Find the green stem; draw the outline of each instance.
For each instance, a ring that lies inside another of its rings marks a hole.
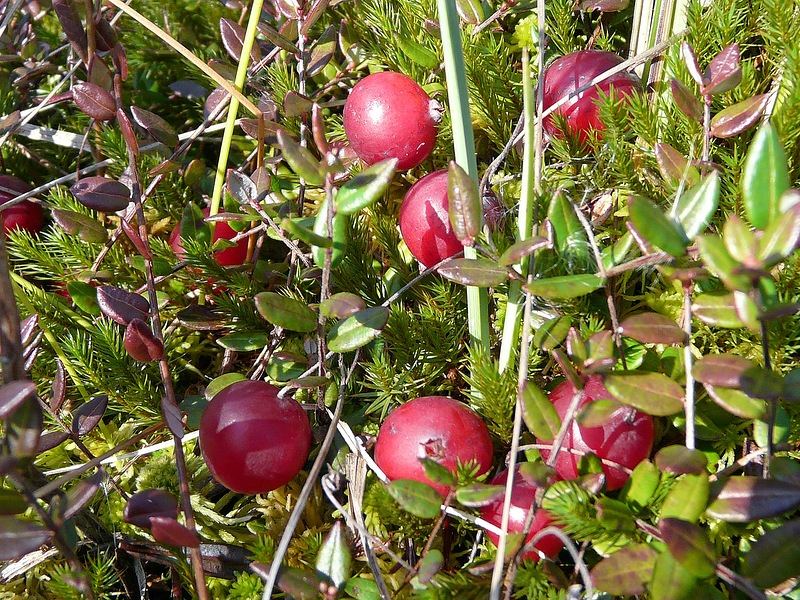
[[[224,185],[229,154],[240,102],[234,95],[231,99],[220,151],[210,209],[210,216],[218,213]],[[242,91],[247,74],[251,50],[254,43],[263,4],[263,0],[254,0],[252,5],[245,37],[243,44],[234,84],[237,91]],[[213,234],[214,223],[210,222],[210,226]]]
[[[477,164],[474,143],[474,136],[469,108],[469,99],[460,30],[460,23],[454,0],[437,0],[444,54],[445,72],[447,83],[449,108],[451,117],[456,162],[464,169],[477,184]],[[488,351],[490,338],[487,291],[476,287],[467,286],[468,325],[472,343],[477,345]],[[465,247],[463,255],[467,258],[476,258],[477,254],[474,248]]]
[[[534,88],[531,75],[530,56],[527,48],[523,48],[522,57],[523,104],[524,122],[522,185],[518,219],[517,242],[530,237],[533,218],[535,195],[535,170],[534,166],[535,142],[535,109]],[[524,299],[521,282],[512,280],[509,289],[506,312],[499,357],[499,369],[502,373],[509,365],[513,349],[519,337],[519,325]],[[518,265],[523,274],[527,273],[530,261],[526,256]]]

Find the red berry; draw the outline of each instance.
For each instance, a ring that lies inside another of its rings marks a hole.
[[[41,205],[28,200],[24,200],[0,212],[3,233],[16,229],[24,230],[33,234],[38,232],[42,229],[44,222],[43,210]],[[32,187],[20,179],[12,176],[0,176],[0,187],[12,190],[17,193],[11,193],[0,189],[0,206],[18,195],[32,191]]]
[[[406,170],[417,166],[430,156],[435,146],[437,133],[436,125],[441,117],[441,105],[430,97],[415,81],[405,75],[394,72],[379,72],[367,76],[352,89],[344,107],[343,124],[350,145],[361,160],[370,165],[389,158],[398,158],[398,170]]]
[[[216,261],[222,266],[242,265],[246,261],[248,242],[247,238],[243,238],[236,243],[238,245],[215,252]],[[213,241],[224,239],[229,240],[235,237],[239,233],[232,229],[228,223],[224,221],[219,221],[215,223]],[[180,233],[180,227],[176,227],[171,234],[169,241],[170,245],[177,256],[182,259],[185,255]],[[203,211],[204,216],[208,217],[210,213],[210,208],[204,208]]]
[[[455,473],[458,463],[477,462],[479,474],[487,472],[492,467],[493,447],[489,432],[483,421],[465,405],[451,398],[440,396],[427,396],[414,399],[402,405],[389,414],[380,429],[375,446],[375,461],[390,480],[401,479],[411,479],[431,485],[443,495],[447,494],[449,488],[434,483],[425,475],[420,458],[430,458]]]
[[[278,389],[266,382],[245,380],[236,382],[217,393],[206,408],[201,418],[199,439],[203,457],[213,476],[222,484],[233,491],[245,494],[265,493],[286,484],[296,476],[307,460],[312,440],[312,433],[307,415],[300,405],[290,397],[278,397]]]
[[[399,212],[399,222],[402,237],[413,256],[427,268],[462,251],[463,246],[456,236],[449,219],[447,190],[448,186],[448,170],[441,170],[429,174],[417,181],[407,192]]]
[[[508,526],[508,533],[519,533],[523,531],[527,515],[533,504],[538,488],[521,475],[518,464],[513,481]],[[482,518],[497,527],[501,526],[504,498],[502,496],[490,504],[482,508],[481,513]],[[558,537],[551,535],[546,535],[535,544],[536,548],[552,559],[561,549],[564,545]],[[538,509],[534,514],[530,531],[526,539],[527,544],[539,531],[552,524],[549,514],[545,510]],[[494,485],[505,485],[508,477],[508,470],[504,470],[497,475],[489,482]],[[522,555],[524,559],[539,560],[539,554],[534,549]],[[496,546],[499,536],[487,530],[486,535]]]
[[[622,58],[612,53],[595,50],[585,50],[566,55],[558,59],[547,68],[544,78],[544,109],[548,108],[607,70],[623,62]],[[587,143],[593,135],[592,130],[597,131],[606,128],[599,118],[597,103],[600,91],[609,96],[612,87],[617,97],[629,96],[642,89],[640,80],[633,74],[623,71],[610,77],[593,87],[584,91],[555,111],[565,116],[571,133],[576,134],[582,143]],[[542,124],[549,135],[557,137],[562,133],[555,125],[552,116],[548,116]]]
[[[592,452],[600,458],[615,462],[631,470],[650,455],[654,437],[654,424],[651,416],[640,412],[628,406],[622,406],[615,411],[604,425],[599,427],[582,427],[574,420],[564,442],[564,448],[577,450],[583,453]],[[577,390],[570,382],[566,381],[558,385],[548,396],[562,420]],[[575,479],[578,475],[578,463],[581,457],[579,453],[560,452],[554,468],[562,479]],[[585,382],[583,396],[580,406],[599,399],[613,398],[607,390],[598,376],[591,376]],[[622,487],[630,475],[622,469],[603,464],[603,468],[606,478],[606,489],[610,491]],[[550,452],[544,449],[541,453],[546,461]]]

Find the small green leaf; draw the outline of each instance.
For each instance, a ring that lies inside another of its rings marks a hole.
[[[26,499],[17,491],[9,489],[0,489],[0,516],[5,517],[23,513],[27,510],[28,506]]]
[[[442,552],[439,550],[434,548],[429,550],[423,557],[420,562],[416,578],[420,584],[429,584],[432,579],[441,568],[444,562],[444,558]]]
[[[332,243],[331,266],[334,268],[340,264],[343,259],[347,242],[347,237],[348,221],[346,215],[336,213],[333,215],[330,232],[328,226],[328,209],[327,200],[324,200],[321,204],[317,215],[315,219],[313,231],[319,236],[331,239]],[[326,247],[312,246],[312,256],[316,265],[322,269],[325,264],[325,259]]]
[[[426,476],[434,483],[444,486],[451,486],[457,484],[457,479],[453,473],[447,468],[436,461],[428,457],[419,458]]]
[[[759,242],[757,256],[759,260],[763,261],[765,268],[769,268],[777,264],[792,254],[800,242],[800,204],[795,204],[783,211],[782,218],[772,221],[766,228]]]
[[[418,65],[426,69],[433,69],[439,66],[440,62],[438,55],[433,52],[426,47],[412,39],[403,37],[398,34],[395,37],[395,42],[405,56]]]
[[[764,123],[759,129],[751,143],[744,162],[741,179],[742,192],[746,214],[752,225],[758,229],[765,229],[773,222],[781,218],[781,197],[791,186],[786,158],[781,142],[772,124]]]
[[[779,516],[800,506],[800,487],[796,484],[777,480],[748,476],[729,477],[718,492],[715,498],[706,511],[709,516],[725,521],[741,523],[770,518]]]
[[[613,414],[622,406],[620,402],[610,398],[602,398],[587,403],[581,407],[575,416],[575,420],[580,426],[592,428],[595,427],[601,427],[608,423]]]
[[[648,414],[659,416],[668,416],[683,410],[684,391],[681,386],[661,373],[637,371],[617,372],[607,374],[604,379],[604,383],[609,392],[618,400]]]
[[[365,345],[379,336],[381,331],[388,321],[389,313],[388,307],[379,306],[364,309],[337,323],[328,334],[329,349],[334,352],[349,352]]]
[[[432,519],[438,516],[443,499],[439,492],[429,485],[424,483],[408,479],[398,479],[390,483],[389,491],[393,498],[399,503],[401,507],[417,517],[425,519]]]
[[[694,591],[699,581],[667,552],[661,552],[655,562],[652,578],[648,587],[652,600],[686,600],[693,597]]]
[[[465,507],[472,508],[478,508],[486,506],[504,496],[505,486],[476,483],[458,487],[456,491],[456,500]]]
[[[620,499],[631,505],[641,509],[647,506],[658,488],[661,478],[660,472],[650,460],[644,460],[637,465],[620,493]]]
[[[537,279],[523,286],[524,289],[533,295],[547,298],[566,299],[574,298],[588,294],[601,288],[605,282],[603,278],[594,274],[579,274],[573,275],[559,276]]]
[[[773,429],[773,443],[778,444],[785,443],[789,439],[792,428],[791,420],[785,409],[781,406],[777,406],[775,413],[775,423]],[[753,439],[758,447],[763,448],[768,448],[768,443],[769,427],[766,421],[760,420],[756,420],[753,426]],[[769,473],[772,475],[772,468]]]
[[[396,170],[398,158],[390,158],[377,163],[357,174],[343,185],[338,191],[335,197],[335,203],[337,211],[343,214],[353,214],[369,206],[381,197],[391,182]]]
[[[193,203],[189,202],[184,209],[180,224],[180,236],[182,240],[194,240],[200,243],[211,245],[211,234],[209,225],[205,221],[205,216],[202,210]]]
[[[243,331],[227,335],[217,339],[217,343],[224,348],[235,351],[244,352],[259,350],[263,348],[268,342],[269,338],[268,334],[264,332]]]
[[[286,231],[291,239],[298,239],[311,246],[315,246],[323,249],[333,247],[333,242],[331,238],[315,233],[314,231],[302,225],[298,219],[285,217],[280,223],[280,227]]]
[[[591,579],[594,586],[598,589],[614,596],[625,596],[644,595],[647,590],[647,585],[651,579],[657,555],[656,551],[651,547],[645,544],[632,544],[621,549],[599,562],[591,571]]]
[[[758,366],[754,366],[740,374],[739,383],[742,391],[750,397],[765,400],[777,400],[784,395],[784,380],[782,375],[775,371]]]
[[[679,222],[687,238],[692,240],[707,228],[718,205],[721,186],[719,175],[715,170],[697,185],[682,194],[673,207],[672,214]]]
[[[207,400],[211,400],[218,393],[223,389],[236,382],[247,379],[244,375],[240,373],[233,372],[221,375],[210,381],[205,390],[205,396]]]
[[[480,287],[484,288],[497,286],[507,281],[509,274],[507,269],[488,259],[484,258],[471,259],[467,258],[455,258],[436,271],[443,277],[462,285]]]
[[[89,243],[105,243],[108,236],[106,229],[96,220],[86,215],[71,211],[54,208],[50,211],[54,221],[66,232],[71,235],[76,235],[81,239]]]
[[[659,522],[659,528],[662,538],[673,557],[690,573],[695,577],[702,579],[710,577],[714,574],[716,566],[716,554],[713,546],[705,532],[701,527],[693,523],[674,518],[662,518]]]
[[[745,419],[763,419],[766,413],[766,406],[765,401],[751,398],[741,391],[737,389],[725,388],[704,384],[705,387],[714,402],[732,414]]]
[[[624,502],[603,496],[596,501],[595,506],[598,522],[606,529],[610,531],[634,531],[636,527],[633,514],[628,506]]]
[[[689,160],[673,147],[663,142],[657,142],[654,147],[655,155],[662,177],[675,188],[685,179],[687,186],[691,187],[697,184],[700,180],[700,175],[698,169],[694,166],[690,164]]]
[[[526,382],[523,391],[521,402],[523,420],[531,433],[541,440],[548,441],[555,439],[561,426],[561,420],[553,404],[542,390],[532,382]]]
[[[700,475],[682,475],[669,492],[662,505],[660,513],[660,518],[676,518],[695,523],[705,511],[708,503],[710,488],[708,476],[704,474]]]
[[[293,331],[304,332],[311,332],[317,330],[318,319],[317,314],[302,301],[273,292],[261,292],[255,296],[256,307],[261,316],[274,325]]]
[[[482,22],[485,18],[485,14],[482,3],[478,0],[456,0],[456,7],[460,17],[467,23],[476,25]]]
[[[746,264],[754,264],[755,256],[757,252],[757,243],[755,235],[748,224],[736,214],[731,214],[723,225],[723,241],[728,251],[733,259],[738,262]]]
[[[717,327],[731,329],[743,328],[744,325],[738,317],[734,303],[734,298],[732,293],[718,293],[704,293],[696,296],[692,305],[692,314],[705,324]]]
[[[750,283],[747,277],[737,274],[736,270],[742,265],[732,257],[722,238],[715,235],[702,235],[696,239],[700,255],[705,267],[715,275],[720,278],[728,289],[745,291],[749,289]]]
[[[357,600],[381,600],[382,597],[378,586],[373,580],[360,577],[355,577],[346,581],[345,590],[348,596]]]
[[[648,199],[633,196],[628,200],[628,205],[631,221],[638,232],[645,241],[675,257],[683,256],[690,241],[680,225],[675,219],[665,214]]]
[[[568,316],[559,316],[547,321],[534,331],[534,345],[540,349],[549,352],[561,344],[566,338],[572,325],[571,320]]]
[[[341,521],[336,521],[324,541],[318,552],[315,565],[317,573],[325,577],[332,582],[337,589],[342,589],[351,573],[352,559],[349,547]]]
[[[620,332],[624,335],[643,343],[666,344],[679,344],[684,342],[686,335],[682,328],[672,319],[663,315],[652,312],[646,312],[633,315],[624,319],[620,324]]]
[[[553,197],[549,206],[547,217],[553,228],[554,238],[554,244],[561,254],[580,255],[584,258],[588,258],[589,246],[585,231],[571,203],[564,193],[558,191]]]
[[[448,207],[449,219],[456,237],[464,246],[472,246],[480,233],[482,224],[482,204],[477,184],[463,168],[454,161],[450,161],[448,168]]]
[[[79,281],[72,281],[66,284],[66,288],[72,300],[78,308],[90,315],[99,316],[102,312],[97,301],[97,288],[87,283]]]
[[[283,157],[295,173],[305,180],[308,184],[319,186],[324,183],[324,177],[323,170],[319,162],[311,153],[308,149],[300,146],[286,130],[278,129],[277,134],[277,140],[282,152]]]
[[[691,119],[699,123],[703,121],[703,107],[700,100],[678,79],[673,78],[670,83],[672,95],[675,102],[679,109],[687,116]]]
[[[680,445],[671,445],[663,448],[658,451],[654,458],[655,464],[661,471],[679,474],[689,474],[700,475],[706,473],[708,461],[707,457],[703,452]]]
[[[749,552],[745,555],[742,567],[742,574],[751,579],[759,588],[771,588],[789,579],[800,575],[800,544],[796,543],[800,535],[800,519],[795,519],[767,532],[753,544]]]

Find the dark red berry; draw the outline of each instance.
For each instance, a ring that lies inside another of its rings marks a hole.
[[[32,234],[40,231],[44,223],[44,218],[42,206],[29,200],[25,200],[0,211],[0,217],[2,221],[2,233],[17,229],[24,230]],[[20,179],[12,176],[0,176],[0,206],[18,195],[32,191],[32,187]],[[5,191],[2,187],[11,191]]]
[[[200,425],[200,445],[203,457],[213,476],[226,487],[236,492],[248,494],[266,493],[288,483],[297,475],[307,460],[312,440],[312,433],[308,418],[302,407],[291,397],[278,398],[278,389],[266,382],[245,380],[234,383],[216,394],[203,413]]]
[[[553,62],[546,70],[544,78],[544,109],[548,108],[569,95],[605,71],[624,62],[622,58],[612,53],[596,50],[585,50],[566,55]],[[582,92],[555,111],[565,117],[570,132],[578,137],[582,143],[588,142],[595,132],[605,128],[598,115],[597,101],[601,92],[606,95],[610,95],[612,87],[617,98],[631,95],[641,90],[640,80],[633,74],[623,71],[606,79],[597,85]],[[551,136],[559,136],[563,133],[558,129],[551,114],[543,122],[545,130]]]
[[[401,479],[411,479],[431,485],[443,495],[447,494],[449,488],[434,483],[425,475],[420,458],[431,458],[454,473],[459,463],[477,462],[479,475],[486,472],[492,467],[493,447],[489,432],[484,422],[465,405],[451,398],[440,396],[427,396],[414,399],[402,405],[390,413],[380,428],[375,447],[375,460],[390,480]]]
[[[597,427],[583,427],[574,421],[566,436],[563,448],[576,450],[581,453],[592,452],[601,459],[607,459],[631,470],[650,455],[654,437],[654,424],[651,416],[637,411],[629,406],[622,406],[615,411],[604,425]],[[570,382],[566,381],[558,385],[548,396],[562,420],[577,390]],[[554,468],[562,479],[575,479],[578,475],[578,465],[581,455],[567,452],[560,452]],[[613,398],[607,390],[598,376],[591,376],[586,380],[580,406],[601,399]],[[611,491],[622,487],[629,477],[628,473],[623,469],[604,464],[603,468],[606,478],[606,488]],[[547,450],[541,450],[542,457],[546,460],[551,453]]]
[[[403,74],[389,71],[371,74],[359,82],[352,90],[345,104],[343,119],[344,129],[351,147],[362,161],[370,165],[389,158],[398,158],[397,170],[406,170],[417,166],[430,156],[435,146],[437,134],[437,124],[441,116],[441,105],[430,97],[415,81]]]
[[[222,266],[229,266],[240,265],[244,263],[247,255],[248,239],[244,238],[235,243],[237,245],[215,252],[216,261]],[[215,223],[213,241],[220,239],[230,240],[239,234],[231,228],[225,221],[219,221]],[[171,234],[169,241],[170,245],[177,256],[182,259],[185,255],[180,232],[180,227],[176,227]],[[210,208],[204,208],[203,211],[204,216],[208,217],[210,213]]]
[[[538,488],[521,475],[518,464],[513,481],[508,526],[508,533],[519,533],[523,531],[527,515],[534,503]],[[482,508],[481,513],[482,518],[497,527],[501,526],[504,499],[502,495],[490,504]],[[546,535],[535,544],[535,548],[552,558],[561,550],[563,544],[559,538],[553,535]],[[550,516],[545,510],[537,509],[534,514],[530,531],[526,539],[526,543],[532,539],[539,531],[552,524]],[[506,485],[509,470],[504,470],[496,475],[489,483],[495,485]],[[540,557],[536,549],[523,554],[522,558],[538,561]],[[499,536],[487,530],[487,535],[494,544],[498,544]]]

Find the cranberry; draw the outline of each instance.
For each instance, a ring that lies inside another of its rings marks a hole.
[[[350,145],[361,160],[370,165],[389,158],[398,158],[398,170],[408,170],[418,165],[431,155],[436,142],[437,132],[436,125],[441,117],[441,105],[430,97],[416,82],[407,76],[396,72],[379,72],[367,76],[352,89],[344,107],[343,124]]]
[[[43,210],[40,204],[25,200],[0,211],[3,233],[17,229],[24,230],[30,233],[37,233],[42,229],[44,222]],[[0,187],[12,190],[17,193],[10,193],[0,189],[0,206],[18,195],[32,191],[32,187],[20,179],[12,176],[0,176]]]
[[[203,457],[213,476],[221,483],[233,491],[246,494],[265,493],[286,484],[296,476],[307,460],[311,444],[312,435],[308,417],[300,405],[290,397],[278,398],[278,389],[266,382],[245,380],[236,382],[217,393],[206,408],[201,418],[199,439]]]
[[[441,170],[429,174],[417,181],[407,192],[399,212],[399,222],[402,237],[413,256],[427,268],[462,251],[463,246],[456,236],[449,219],[447,190],[448,186],[448,170]]]
[[[216,261],[222,266],[242,265],[246,259],[248,243],[247,237],[238,241],[235,246],[215,252]],[[230,240],[238,234],[224,221],[219,221],[215,223],[213,241],[220,239]],[[180,227],[176,227],[171,234],[169,241],[170,245],[177,256],[182,259],[185,255],[180,233]],[[210,208],[204,208],[203,211],[204,216],[208,217],[210,213]]]
[[[623,62],[622,58],[612,53],[595,50],[585,50],[566,55],[553,62],[546,70],[544,78],[544,109],[548,108],[607,70]],[[642,89],[640,81],[634,74],[623,71],[610,77],[593,87],[582,92],[556,111],[566,117],[569,131],[578,136],[579,140],[584,144],[595,136],[594,132],[604,129],[604,124],[600,121],[596,102],[600,96],[599,92],[609,95],[613,89],[617,97],[629,96]],[[545,119],[543,124],[546,132],[552,136],[558,136],[562,133],[556,126],[551,115]]]
[[[528,512],[533,505],[538,488],[522,476],[518,465],[516,469],[512,485],[511,503],[508,524],[508,533],[519,533],[523,531]],[[504,497],[502,496],[481,509],[481,518],[500,528],[502,518]],[[551,535],[546,535],[535,543],[534,547],[552,559],[561,549],[564,545],[558,537]],[[526,543],[530,541],[539,531],[552,524],[549,514],[545,510],[537,509],[534,514],[530,531],[526,538]],[[505,485],[508,477],[508,470],[504,470],[496,475],[489,483],[496,485]],[[523,554],[522,559],[539,560],[539,554],[535,549]],[[496,546],[499,536],[487,530],[487,536]]]
[[[654,424],[651,416],[637,411],[629,406],[622,406],[615,411],[604,425],[599,427],[583,427],[574,421],[565,438],[564,448],[577,450],[583,453],[592,452],[600,458],[615,462],[631,470],[650,455],[654,434]],[[548,396],[562,420],[577,390],[570,382],[566,381],[558,385]],[[572,479],[578,477],[578,463],[581,455],[567,452],[560,452],[554,468],[562,479]],[[591,376],[586,380],[580,406],[599,399],[612,398],[599,377]],[[603,468],[606,478],[606,489],[610,491],[622,487],[630,475],[622,469],[603,464]],[[544,449],[541,453],[546,461],[550,452]]]
[[[390,480],[401,479],[411,479],[431,485],[443,495],[447,495],[448,487],[433,483],[425,474],[419,458],[431,458],[455,473],[458,463],[477,462],[479,475],[486,472],[492,467],[493,447],[488,429],[483,421],[465,405],[451,398],[440,396],[426,396],[409,401],[391,412],[380,428],[375,447],[375,460]]]

